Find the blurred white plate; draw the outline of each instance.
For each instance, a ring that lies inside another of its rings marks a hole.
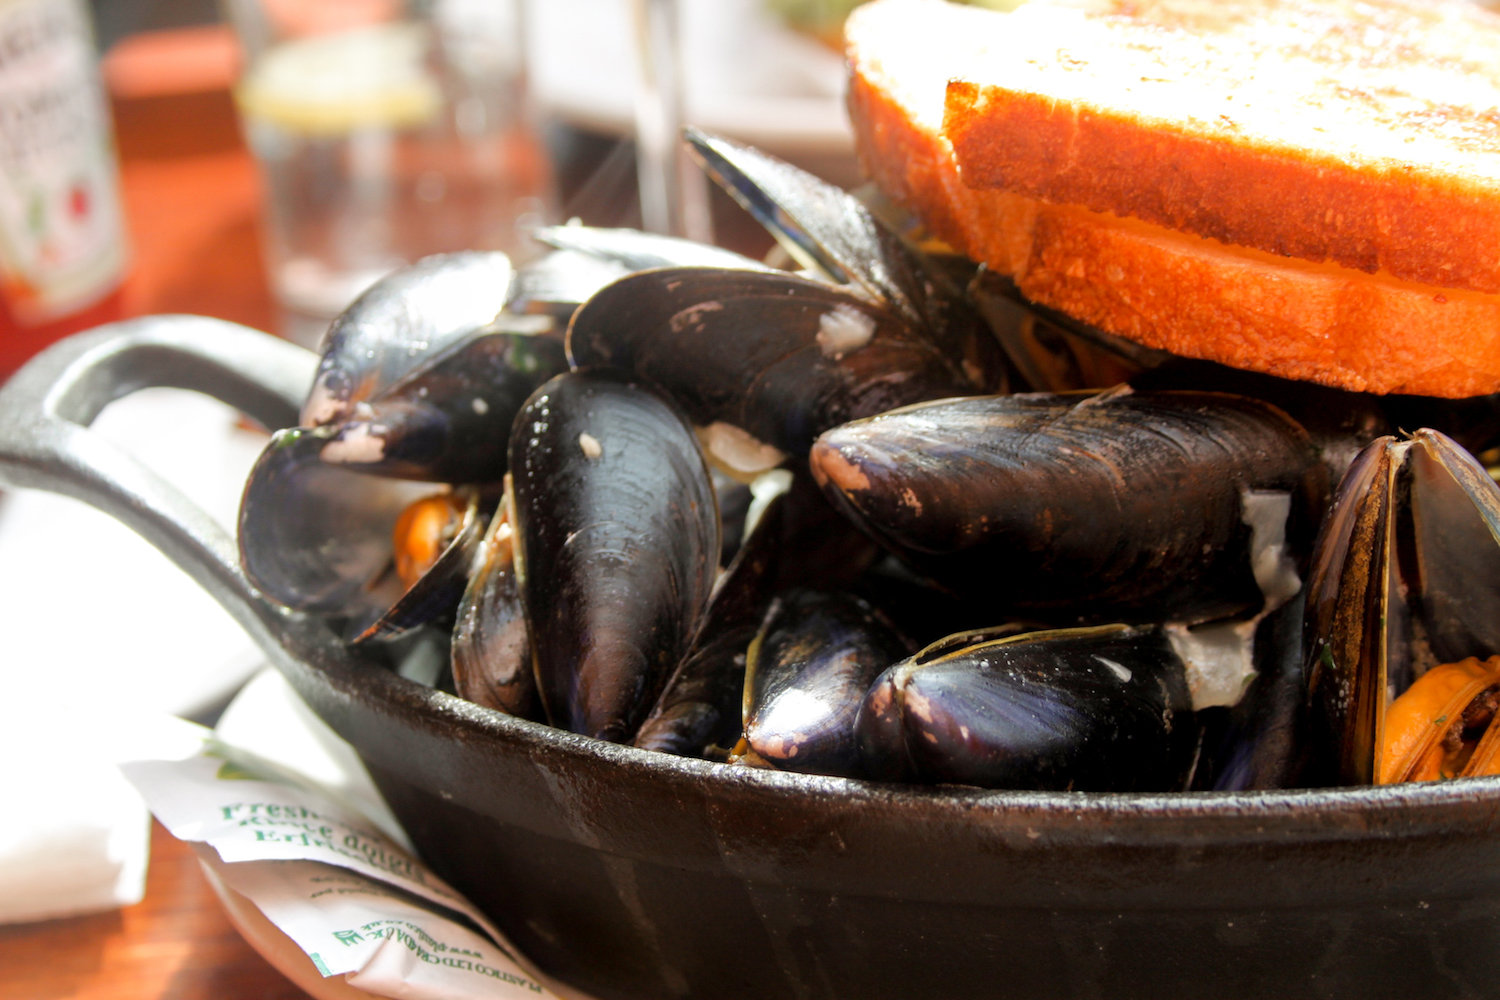
[[[788,30],[765,13],[760,0],[680,0],[686,122],[792,158],[809,155],[852,155],[852,137],[844,106],[845,73],[841,56],[821,43]],[[608,133],[632,132],[637,69],[631,0],[535,0],[528,7],[532,81],[541,106],[574,124]]]

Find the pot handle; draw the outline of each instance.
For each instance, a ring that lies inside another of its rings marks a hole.
[[[218,522],[166,480],[88,427],[106,405],[139,389],[155,387],[187,388],[217,398],[271,429],[296,425],[300,402],[311,384],[318,357],[314,353],[267,334],[222,320],[185,314],[128,319],[69,337],[34,358],[0,389],[0,486],[41,489],[78,498],[134,529],[208,590],[264,648],[273,648],[286,626],[277,619],[290,614],[258,594],[240,568],[236,543]]]

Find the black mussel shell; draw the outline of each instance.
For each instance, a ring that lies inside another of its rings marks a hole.
[[[1368,784],[1379,774],[1384,718],[1389,702],[1432,666],[1500,653],[1500,488],[1473,457],[1442,433],[1421,428],[1405,441],[1386,436],[1373,442],[1355,459],[1342,480],[1316,546],[1308,586],[1306,665],[1313,783]]]
[[[745,541],[721,577],[714,594],[704,628],[691,653],[674,674],[636,739],[637,746],[695,756],[731,747],[741,734],[746,650],[762,625],[767,607],[776,594],[794,587],[836,588],[856,578],[876,554],[875,547],[832,509],[808,475],[779,470],[756,482],[756,511]]]
[[[892,780],[959,783],[998,788],[1116,791],[1172,790],[1181,787],[1190,769],[1196,738],[1182,666],[1159,628],[1099,627],[1023,633],[983,631],[947,638],[892,667],[875,682],[861,707],[856,728],[860,750],[870,774]]]
[[[471,336],[434,355],[337,424],[338,430],[321,453],[325,461],[347,464],[373,474],[438,482],[467,483],[499,483],[505,470],[510,426],[521,405],[540,384],[568,368],[561,340],[518,333],[492,332]]]
[[[748,650],[757,629],[753,622],[735,622],[720,626],[710,618],[702,639],[692,647],[631,742],[637,747],[685,756],[704,757],[726,753],[740,732],[740,700]]]
[[[628,741],[698,631],[711,593],[720,548],[718,514],[708,471],[690,426],[671,402],[620,372],[581,371],[560,375],[539,388],[519,413],[510,440],[517,565],[542,702],[553,725],[611,741]]]
[[[238,523],[239,558],[248,578],[262,593],[286,607],[323,614],[364,617],[375,604],[394,598],[372,598],[369,591],[391,562],[391,531],[405,506],[433,490],[432,485],[367,476],[320,460],[320,455],[336,428],[288,429],[275,433],[252,469],[241,502]]]
[[[435,560],[411,584],[405,584],[397,577],[394,598],[382,596],[373,609],[351,620],[350,632],[356,644],[378,640],[387,641],[415,627],[442,620],[453,613],[465,588],[474,554],[481,540],[491,504],[485,503],[475,489],[465,488],[452,495],[462,509],[448,539]]]
[[[702,629],[691,650],[670,677],[662,693],[635,737],[635,746],[687,756],[703,756],[711,747],[730,748],[740,736],[747,650],[753,640],[776,589],[785,553],[783,525],[786,519],[787,495],[784,491],[770,500],[716,585]]]
[[[684,131],[687,147],[711,178],[767,230],[798,265],[833,283],[858,286],[868,299],[885,303],[914,323],[923,318],[915,300],[923,290],[918,258],[895,234],[877,220],[856,197],[810,173],[755,148],[690,128]]]
[[[1411,493],[1412,551],[1415,559],[1414,588],[1420,606],[1419,639],[1424,639],[1436,662],[1453,662],[1471,656],[1485,658],[1500,651],[1500,487],[1474,457],[1444,434],[1426,428],[1414,432],[1408,460],[1412,478]]]
[[[475,252],[433,255],[385,276],[360,295],[332,324],[322,346],[322,357],[299,421],[302,426],[316,426],[349,418],[359,403],[381,394],[387,387],[406,376],[426,358],[441,351],[490,323],[506,306],[514,273],[509,258],[501,252]]]
[[[808,172],[753,147],[689,128],[684,132],[688,148],[717,183],[771,233],[799,266],[836,284],[849,286],[869,301],[876,302],[922,329],[940,349],[956,357],[966,357],[997,392],[1008,387],[1008,373],[981,317],[950,272],[908,244],[852,194]]]
[[[1300,782],[1306,764],[1303,661],[1304,591],[1257,622],[1252,646],[1255,674],[1243,696],[1233,705],[1201,709],[1197,714],[1203,735],[1193,788],[1226,791],[1293,787]]]
[[[451,645],[452,669],[456,693],[474,703],[525,718],[539,720],[541,714],[531,650],[514,562],[513,525],[504,504],[491,521],[482,540],[456,614]]]
[[[633,274],[607,287],[577,310],[569,329],[568,350],[573,364],[619,367],[653,381],[670,393],[698,426],[725,422],[788,454],[801,455],[823,429],[916,401],[984,391],[999,376],[975,358],[993,357],[993,342],[970,358],[941,348],[928,334],[889,311],[839,288],[786,273],[706,268],[672,268]]]
[[[866,691],[876,676],[909,653],[911,646],[876,609],[849,593],[795,589],[776,599],[750,648],[745,687],[743,754],[748,760],[784,770],[850,776],[862,775],[861,759],[855,742],[854,723]]]
[[[809,456],[812,469],[837,507],[916,571],[960,593],[996,601],[996,617],[1047,617],[1061,624],[1088,620],[1199,621],[1261,609],[1268,588],[1293,582],[1258,576],[1256,558],[1280,543],[1304,558],[1326,490],[1324,469],[1304,430],[1277,408],[1253,399],[1206,393],[1139,393],[1123,390],[1099,394],[987,396],[915,405],[836,428],[821,436]]]
[[[721,521],[721,546],[720,563],[726,566],[733,560],[744,539],[747,527],[746,518],[753,500],[753,495],[749,484],[729,476],[717,469],[712,469],[711,474],[717,498]]]
[[[629,273],[630,269],[615,261],[574,250],[553,250],[537,257],[518,269],[507,305],[509,311],[519,316],[550,319],[564,326],[578,306],[606,285]]]

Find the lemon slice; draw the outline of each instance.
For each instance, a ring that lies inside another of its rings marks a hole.
[[[437,81],[422,63],[428,47],[426,29],[415,24],[386,24],[294,40],[277,45],[256,61],[235,92],[238,103],[245,117],[303,134],[336,135],[367,127],[408,128],[429,121],[438,110],[442,99]]]

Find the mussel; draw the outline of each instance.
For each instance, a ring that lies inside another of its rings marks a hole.
[[[1304,430],[1278,409],[1256,400],[1231,395],[1118,390],[1097,394],[1031,394],[953,399],[906,407],[829,430],[813,446],[809,464],[835,504],[914,570],[960,592],[993,600],[999,615],[1045,616],[1063,624],[1081,621],[1196,621],[1260,611],[1274,592],[1282,599],[1297,588],[1295,555],[1305,555],[1326,490],[1326,475]]]
[[[510,424],[523,402],[539,384],[568,367],[561,341],[537,335],[479,329],[441,352],[412,356],[413,368],[376,395],[360,403],[347,417],[318,429],[327,438],[319,458],[377,475],[445,483],[498,484],[506,468],[506,444]]]
[[[910,644],[881,613],[861,599],[848,593],[795,589],[777,598],[748,651],[744,697],[744,731],[734,759],[785,770],[852,776],[864,773],[855,736],[855,720],[868,687],[883,670],[909,653]]]
[[[767,496],[743,542],[718,579],[702,627],[688,654],[677,666],[632,742],[639,747],[690,756],[726,753],[740,735],[747,652],[781,580],[785,560],[789,498],[789,477],[772,472],[761,478],[763,495]]]
[[[446,555],[431,560],[421,579],[400,580],[390,569],[397,552],[392,540],[398,517],[413,502],[462,484],[499,484],[506,470],[506,443],[514,414],[536,386],[567,366],[560,340],[492,329],[510,294],[514,270],[503,253],[460,253],[427,258],[378,281],[333,322],[315,382],[302,409],[303,426],[277,432],[253,468],[240,505],[238,534],[243,566],[256,587],[286,606],[342,618],[351,637],[363,641],[392,635],[451,612],[463,588],[469,559],[494,499],[466,492],[463,506],[475,508],[445,542]]]
[[[1500,655],[1481,660],[1472,656],[1457,662],[1441,664],[1428,670],[1388,706],[1383,722],[1384,734],[1380,741],[1380,768],[1375,780],[1382,783],[1500,774],[1500,726],[1496,725],[1497,708],[1500,704]]]
[[[1493,695],[1500,683],[1489,660],[1500,652],[1500,488],[1473,457],[1442,433],[1422,428],[1403,440],[1388,436],[1371,443],[1353,463],[1341,483],[1318,543],[1308,586],[1308,702],[1313,739],[1310,781],[1345,784],[1491,772],[1490,751],[1472,753],[1490,726]],[[1446,741],[1451,752],[1445,759],[1433,749]]]
[[[689,128],[684,131],[685,145],[714,181],[769,231],[789,256],[810,275],[843,287],[921,329],[924,338],[942,352],[970,365],[969,381],[989,383],[996,392],[1009,387],[1009,369],[1002,364],[986,324],[953,275],[932,257],[916,250],[857,197],[812,174],[753,147]]]
[[[629,229],[596,227],[572,224],[539,228],[533,232],[533,238],[553,248],[611,263],[618,269],[617,277],[626,273],[675,266],[696,266],[772,270],[767,264],[729,250],[680,238]]]
[[[671,267],[632,275],[600,291],[574,315],[568,334],[569,355],[574,365],[607,365],[628,369],[661,385],[677,399],[698,426],[710,428],[710,454],[749,473],[791,456],[802,457],[816,434],[836,424],[920,400],[1007,390],[1010,374],[998,345],[959,287],[878,220],[855,197],[809,173],[747,146],[689,129],[686,143],[712,177],[775,236],[808,276],[745,266]]]
[[[493,505],[482,497],[478,490],[468,487],[419,498],[402,512],[393,529],[389,592],[397,595],[391,600],[379,582],[372,590],[371,606],[379,614],[368,622],[355,619],[355,643],[398,636],[410,629],[442,618],[451,612],[465,587],[471,563]]]
[[[697,633],[708,604],[720,549],[718,513],[709,473],[691,428],[675,406],[642,383],[617,372],[576,370],[542,384],[518,414],[509,441],[517,573],[543,709],[553,725],[611,741],[628,741]]]
[[[1169,790],[1181,788],[1189,776],[1197,739],[1183,667],[1161,629],[1106,626],[1029,632],[1006,627],[962,633],[933,644],[887,670],[871,688],[860,709],[856,729],[861,758],[871,774],[891,780],[964,783],[986,787],[1088,790]]]
[[[797,588],[842,589],[860,576],[875,555],[873,545],[833,511],[809,476],[776,469],[757,478],[750,488],[754,495],[746,539],[719,578],[702,631],[688,657],[677,668],[635,740],[637,746],[683,754],[723,756],[742,736],[745,678],[749,651],[776,596]]]
[[[850,291],[825,283],[781,272],[710,268],[669,268],[633,274],[603,289],[574,314],[567,340],[569,358],[575,366],[608,366],[630,371],[670,391],[696,425],[731,427],[787,455],[803,456],[817,434],[840,423],[911,402],[992,390],[1000,376],[998,350],[991,341],[973,337],[968,356],[945,351],[924,329]]]
[[[323,343],[319,366],[298,423],[304,427],[335,423],[350,416],[359,404],[381,394],[387,387],[408,375],[423,357],[439,354],[493,320],[507,306],[515,271],[507,255],[497,252],[463,252],[430,256],[398,270],[376,282],[333,321]]]
[[[451,666],[457,694],[475,703],[524,718],[538,719],[541,715],[530,642],[515,567],[514,528],[507,503],[495,512],[480,544],[463,594],[458,604],[451,643]]]

